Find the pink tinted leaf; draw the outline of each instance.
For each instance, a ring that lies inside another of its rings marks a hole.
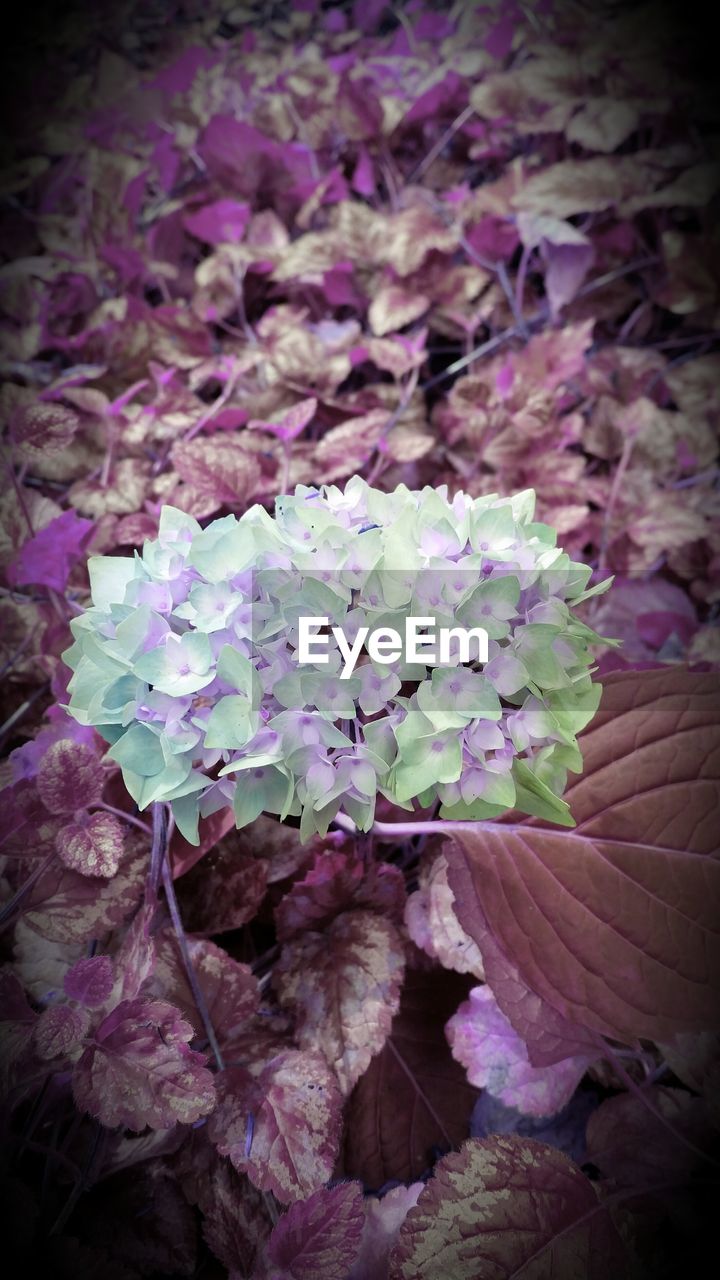
[[[353,189],[359,194],[366,197],[371,197],[375,194],[376,186],[373,164],[366,147],[362,146],[359,149],[357,162],[352,175],[351,184]]]
[[[283,1204],[302,1199],[321,1187],[330,1177],[336,1160],[340,1137],[342,1099],[335,1076],[319,1053],[290,1050],[275,1055],[256,1079],[240,1067],[232,1069],[219,1078],[220,1100],[209,1126],[210,1136],[221,1155],[227,1155],[236,1169],[247,1174],[258,1189],[272,1192]]]
[[[241,240],[250,217],[250,206],[246,203],[227,199],[223,199],[203,206],[184,216],[183,223],[185,229],[199,239],[214,245],[225,243],[237,243]]]
[[[152,969],[155,953],[155,944],[151,932],[157,910],[156,904],[150,901],[144,903],[136,912],[125,931],[113,956],[115,971],[118,976],[118,996],[122,999],[130,999],[136,997]]]
[[[314,398],[309,398],[299,402],[281,416],[277,422],[272,422],[253,419],[248,422],[248,429],[262,429],[284,440],[291,440],[297,438],[316,414],[318,401]]]
[[[715,1026],[720,975],[720,938],[714,906],[720,892],[720,863],[715,857],[720,766],[720,718],[716,677],[673,668],[610,675],[597,718],[581,737],[585,771],[565,792],[578,827],[561,833],[535,820],[515,826],[500,823],[457,835],[445,850],[461,926],[482,945],[483,919],[500,955],[512,956],[522,982],[564,1017],[629,1044],[639,1036],[662,1041],[681,1031],[702,1030]],[[487,971],[501,1009],[513,1020],[499,987]]]
[[[66,866],[82,875],[108,879],[116,874],[122,857],[124,845],[124,828],[115,816],[105,813],[95,813],[82,822],[70,823],[58,833],[56,844],[60,858]]]
[[[205,1067],[205,1056],[186,1047],[194,1034],[192,1028],[167,1002],[136,999],[121,1002],[104,1020],[94,1033],[92,1044],[85,1050],[75,1070],[73,1088],[76,1103],[81,1110],[89,1112],[109,1128],[119,1125],[138,1131],[145,1128],[164,1129],[177,1122],[190,1124],[211,1112],[216,1101],[212,1074]]]
[[[64,512],[51,521],[25,543],[8,566],[8,579],[14,587],[29,584],[45,586],[60,592],[64,591],[71,571],[77,562],[83,558],[85,545],[94,527],[93,522],[78,516],[74,510]]]
[[[68,1005],[54,1005],[43,1011],[35,1028],[34,1042],[39,1057],[43,1060],[50,1060],[61,1057],[73,1056],[73,1051],[77,1051],[89,1027],[89,1016],[85,1010],[75,1009]]]
[[[570,1099],[593,1057],[572,1057],[545,1067],[531,1066],[527,1047],[500,1010],[489,986],[475,987],[447,1024],[446,1032],[454,1056],[467,1068],[469,1083],[486,1089],[491,1095],[526,1115],[549,1116],[559,1111]]]
[[[98,955],[80,959],[66,973],[64,979],[64,991],[67,996],[87,1008],[100,1008],[108,998],[113,988],[114,976],[112,962],[108,956]]]
[[[321,1188],[306,1199],[292,1204],[273,1229],[266,1251],[278,1280],[345,1280],[359,1250],[364,1218],[362,1192],[358,1183],[344,1183],[330,1189]]]
[[[63,738],[51,745],[41,760],[36,783],[40,797],[48,810],[54,814],[72,813],[77,810],[98,802],[101,797],[105,779],[98,757],[90,748],[69,738]]]
[[[567,305],[576,295],[594,261],[595,252],[591,244],[557,244],[542,242],[541,253],[546,265],[545,280],[545,288],[552,316],[556,318],[563,307]]]
[[[416,1204],[425,1183],[415,1182],[408,1187],[402,1185],[394,1187],[381,1197],[367,1196],[364,1202],[365,1216],[359,1252],[346,1280],[376,1280],[387,1275],[389,1253],[395,1243],[401,1226],[410,1208]]]

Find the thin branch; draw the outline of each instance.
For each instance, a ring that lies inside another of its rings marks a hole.
[[[406,184],[411,184],[424,175],[452,138],[474,113],[474,108],[469,104],[444,132],[424,158],[411,172],[405,180]]]
[[[163,865],[166,856],[168,819],[165,804],[156,801],[152,807],[152,841],[147,888],[147,895],[153,899],[157,900]]]
[[[212,1023],[208,1007],[194,968],[177,902],[171,868],[166,857],[162,869],[162,881],[176,937],[195,1004],[203,1024],[207,1039],[213,1054],[218,1070],[224,1070],[224,1062]]]
[[[0,925],[4,924],[15,912],[27,895],[51,864],[56,856],[54,848],[49,855],[40,863],[36,867],[27,879],[0,911]]]
[[[115,816],[119,819],[134,826],[147,835],[152,835],[152,829],[147,823],[123,810],[101,801],[93,804],[93,809],[99,809]]]
[[[666,1131],[701,1160],[720,1169],[720,1161],[699,1147],[678,1130],[653,1104],[645,1090],[632,1079],[613,1047],[600,1037],[598,1038],[603,1056],[609,1057],[616,1071],[629,1091],[640,1101]]]

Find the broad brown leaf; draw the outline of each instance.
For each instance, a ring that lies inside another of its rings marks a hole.
[[[717,908],[720,897],[720,861],[715,857],[720,773],[720,713],[717,676],[668,668],[609,676],[598,716],[582,738],[585,771],[565,792],[578,827],[563,833],[535,820],[518,824],[489,824],[457,834],[445,849],[460,925],[482,946],[484,927],[498,951],[513,961],[523,982],[560,1014],[592,1030],[631,1043],[639,1036],[662,1041],[680,1032],[715,1026],[720,975],[720,956]],[[494,990],[502,1009],[522,1033],[498,987]]]
[[[468,1134],[470,1115],[479,1092],[468,1084],[464,1069],[452,1058],[444,1031],[445,1024],[469,991],[470,980],[445,971],[422,972],[411,970],[406,977],[400,1009],[394,1020],[391,1035],[353,1091],[346,1109],[345,1171],[348,1176],[361,1178],[368,1187],[379,1188],[388,1180],[410,1181],[424,1172],[432,1162],[438,1148],[446,1150],[460,1144]]]

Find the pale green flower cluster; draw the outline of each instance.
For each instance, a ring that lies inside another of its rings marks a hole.
[[[158,536],[133,557],[93,557],[89,563],[92,605],[71,624],[75,641],[63,658],[73,670],[68,711],[81,723],[97,727],[140,810],[157,801],[170,801],[178,827],[191,842],[198,841],[198,818],[233,804],[238,827],[264,813],[299,817],[302,838],[324,831],[340,810],[364,829],[371,827],[378,793],[405,810],[439,804],[440,817],[475,820],[494,817],[512,807],[568,825],[572,821],[562,795],[568,770],[582,769],[575,735],[595,714],[600,688],[591,682],[589,644],[600,639],[572,614],[572,607],[610,583],[586,589],[592,571],[557,549],[555,531],[533,519],[535,494],[529,490],[512,497],[448,495],[446,488],[380,492],[355,475],[343,489],[302,487],[277,500],[274,518],[260,506],[201,525],[172,506],[162,509]],[[349,679],[330,629],[335,625],[352,641],[361,625],[402,629],[406,617],[432,616],[441,625],[485,628],[488,636],[488,662],[412,663],[378,664],[363,652]],[[308,616],[327,617],[327,662],[298,663],[298,622]]]

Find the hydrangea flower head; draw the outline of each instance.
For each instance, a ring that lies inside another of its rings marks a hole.
[[[99,556],[89,560],[92,605],[72,623],[74,643],[63,657],[72,669],[69,710],[76,720],[101,732],[139,808],[167,800],[183,835],[196,844],[199,819],[231,804],[239,827],[265,812],[299,818],[302,837],[324,832],[340,810],[366,831],[372,824],[377,794],[406,810],[438,804],[440,818],[479,820],[513,808],[565,824],[573,823],[562,797],[567,772],[583,766],[575,737],[595,712],[601,689],[591,681],[590,644],[601,639],[573,614],[573,607],[610,583],[588,588],[591,570],[557,548],[554,530],[534,520],[534,493],[529,490],[509,498],[447,493],[446,487],[381,492],[355,475],[345,486],[299,487],[277,500],[274,517],[260,506],[201,525],[172,506],[161,512],[158,536],[132,558]],[[488,637],[487,662],[467,660],[452,650],[442,666],[428,643],[420,661],[378,661],[361,645],[349,677],[336,630],[353,646],[363,627],[402,630],[406,618],[429,618],[440,627],[483,627]],[[299,662],[299,623],[309,617],[326,619],[322,659]]]

